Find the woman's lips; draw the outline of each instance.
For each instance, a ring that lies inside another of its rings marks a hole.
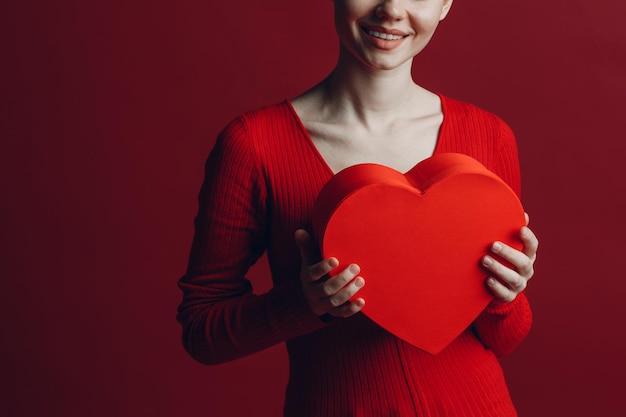
[[[367,36],[368,41],[379,49],[388,50],[393,49],[401,44],[403,40],[409,35],[406,33],[399,30],[392,29],[388,29],[381,27],[363,26],[362,29]]]
[[[401,31],[397,29],[390,29],[379,26],[362,26],[362,29],[370,36],[386,40],[399,40],[409,35],[405,32]]]

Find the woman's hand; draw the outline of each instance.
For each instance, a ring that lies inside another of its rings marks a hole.
[[[304,294],[312,311],[318,316],[329,315],[336,317],[349,317],[360,311],[366,302],[361,298],[349,301],[365,284],[365,280],[359,276],[360,269],[358,265],[352,264],[331,278],[326,275],[339,265],[339,261],[335,258],[329,258],[318,262],[320,256],[317,248],[307,232],[300,228],[295,234],[296,243],[300,251],[302,259],[302,267],[300,276]]]
[[[491,248],[491,252],[498,257],[510,263],[512,267],[506,266],[495,258],[488,255],[482,258],[482,264],[492,275],[487,278],[486,284],[493,294],[494,298],[491,305],[499,305],[511,302],[527,287],[528,282],[532,277],[534,273],[534,267],[538,245],[538,240],[532,231],[528,228],[529,218],[527,213],[525,213],[526,221],[526,226],[520,230],[520,238],[523,243],[523,250],[519,251],[501,242],[494,242]]]

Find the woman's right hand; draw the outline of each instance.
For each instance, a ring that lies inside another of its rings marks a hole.
[[[327,274],[339,266],[339,261],[335,258],[330,258],[319,261],[319,251],[307,232],[302,229],[295,231],[295,239],[302,258],[302,265],[300,277],[304,294],[312,311],[318,316],[329,315],[336,317],[349,317],[360,311],[365,304],[365,299],[359,298],[349,301],[365,284],[363,277],[358,276],[361,268],[355,264],[350,264],[346,269],[331,277]]]

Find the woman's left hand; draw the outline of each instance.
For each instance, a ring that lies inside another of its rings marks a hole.
[[[488,255],[482,258],[482,264],[491,274],[486,281],[487,286],[495,297],[491,305],[499,305],[512,302],[517,296],[520,293],[526,289],[528,282],[532,277],[534,273],[534,266],[538,245],[538,240],[535,235],[528,227],[529,219],[528,214],[525,213],[526,221],[526,226],[521,229],[519,236],[523,243],[523,249],[519,251],[501,242],[494,242],[489,250],[498,258]],[[508,267],[496,259],[500,258],[511,264],[513,267]]]

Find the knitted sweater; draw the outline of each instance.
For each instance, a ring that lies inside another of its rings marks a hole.
[[[199,211],[195,221],[195,233],[187,272],[178,283],[184,294],[177,317],[183,327],[183,344],[191,356],[202,363],[215,364],[235,359],[286,341],[290,366],[284,412],[286,417],[411,416],[516,416],[497,357],[511,352],[526,335],[531,325],[531,313],[525,294],[521,294],[510,304],[487,308],[472,325],[438,355],[431,355],[393,336],[360,313],[352,317],[325,323],[311,312],[301,290],[299,276],[301,261],[293,236],[297,228],[309,229],[315,197],[333,174],[317,150],[289,102],[285,102],[238,116],[221,134],[207,161],[205,179],[199,197]],[[520,183],[516,145],[511,129],[494,115],[470,105],[441,96],[444,118],[434,153],[457,152],[473,156],[508,183],[519,195]],[[248,269],[266,250],[274,284],[270,291],[261,295],[253,294],[250,282],[245,277]]]

